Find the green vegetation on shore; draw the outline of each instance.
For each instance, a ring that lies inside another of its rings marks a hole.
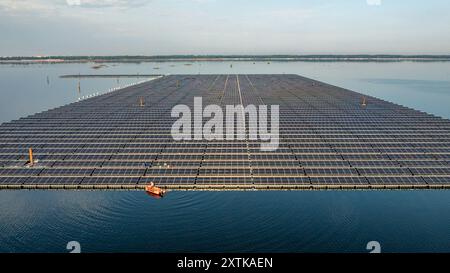
[[[46,62],[153,62],[176,61],[402,61],[406,60],[421,61],[450,61],[450,55],[390,55],[384,54],[382,55],[163,55],[155,56],[133,55],[107,56],[6,56],[0,57],[0,62],[7,63],[23,63]]]

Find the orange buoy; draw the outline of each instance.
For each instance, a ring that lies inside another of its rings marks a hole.
[[[156,186],[155,186],[153,182],[152,181],[149,185],[145,186],[145,191],[149,194],[156,196],[161,197],[165,194],[165,190],[160,188]]]

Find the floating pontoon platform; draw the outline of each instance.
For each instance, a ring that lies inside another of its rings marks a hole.
[[[0,189],[142,189],[151,182],[162,188],[176,190],[241,190],[378,189],[437,189],[450,188],[450,121],[422,112],[296,75],[170,75],[6,123],[0,125]],[[208,104],[226,105],[253,104],[280,105],[280,145],[276,151],[261,151],[259,141],[246,139],[239,141],[211,141],[203,140],[175,141],[171,135],[171,127],[176,118],[171,118],[172,107],[181,103],[193,107],[194,97],[202,97],[204,106]],[[33,149],[34,165],[27,164],[29,148]]]

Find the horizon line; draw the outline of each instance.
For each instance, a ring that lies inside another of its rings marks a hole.
[[[103,57],[101,58],[110,57],[147,58],[257,58],[266,57],[275,58],[297,58],[328,57],[333,57],[362,58],[366,57],[379,58],[385,57],[390,58],[420,58],[441,57],[450,58],[450,54],[398,54],[384,53],[382,54],[166,54],[150,55],[132,54],[104,55],[61,55],[57,54],[51,55],[4,55],[0,56],[0,59],[29,58],[41,59],[50,58],[90,58]]]

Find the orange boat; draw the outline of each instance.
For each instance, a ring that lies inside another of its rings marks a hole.
[[[148,194],[160,197],[163,197],[166,191],[165,190],[155,186],[153,182],[152,181],[149,185],[145,186],[145,190]]]

